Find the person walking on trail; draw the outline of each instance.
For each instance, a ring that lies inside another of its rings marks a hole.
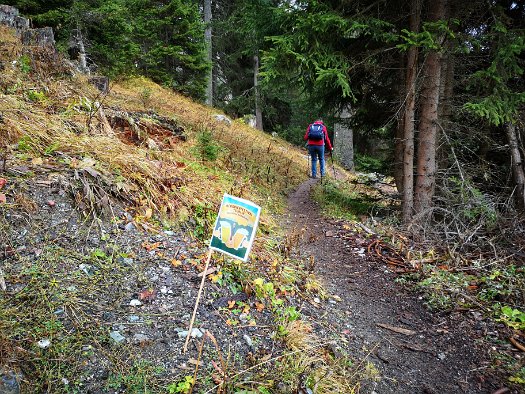
[[[320,177],[324,177],[325,173],[325,145],[330,152],[334,151],[328,135],[327,128],[321,119],[318,119],[309,125],[304,136],[304,140],[306,140],[308,145],[308,150],[311,157],[311,177],[316,179],[317,169],[317,160],[319,160]]]

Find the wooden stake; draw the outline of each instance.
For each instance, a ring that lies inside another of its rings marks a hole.
[[[212,249],[209,249],[209,250],[205,267],[204,271],[204,275],[202,275],[202,278],[199,290],[194,309],[192,317],[190,323],[185,343],[183,348],[183,352],[186,353],[188,344],[191,336],[193,326],[196,316],[198,306],[202,293],[202,292],[206,278],[206,273],[208,269],[211,259],[212,253]]]

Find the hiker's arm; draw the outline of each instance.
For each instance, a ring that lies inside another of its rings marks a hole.
[[[328,135],[327,127],[325,126],[324,125],[325,142],[326,143],[329,150],[332,151],[333,149],[331,142]]]

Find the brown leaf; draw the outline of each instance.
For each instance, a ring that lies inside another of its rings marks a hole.
[[[0,190],[4,187],[7,182],[8,181],[4,178],[0,178]]]
[[[228,302],[228,309],[230,309],[234,308],[236,304],[235,300],[231,300],[229,301]]]
[[[6,195],[2,193],[0,193],[0,204],[5,204],[7,202],[6,197]]]
[[[255,306],[257,311],[260,312],[262,312],[264,310],[265,306],[264,304],[259,302],[255,302]]]
[[[157,248],[161,245],[161,242],[149,243],[145,241],[145,242],[142,243],[142,247],[149,251],[153,250]]]
[[[138,298],[142,301],[151,301],[155,299],[156,294],[155,290],[151,289],[147,289],[141,292],[140,291]]]

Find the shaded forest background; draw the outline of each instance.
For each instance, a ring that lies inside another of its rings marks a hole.
[[[470,243],[494,230],[502,217],[512,218],[525,207],[525,180],[523,160],[524,50],[525,4],[509,0],[476,1],[465,4],[449,1],[309,1],[245,0],[223,1],[80,0],[58,1],[20,0],[6,2],[30,17],[34,26],[52,26],[60,49],[89,71],[120,78],[132,75],[143,75],[184,94],[222,109],[235,118],[252,116],[259,128],[301,145],[305,127],[311,119],[323,115],[331,129],[342,123],[353,141],[358,169],[385,172],[394,176],[402,202],[402,222],[417,227],[418,233],[432,229]]]

